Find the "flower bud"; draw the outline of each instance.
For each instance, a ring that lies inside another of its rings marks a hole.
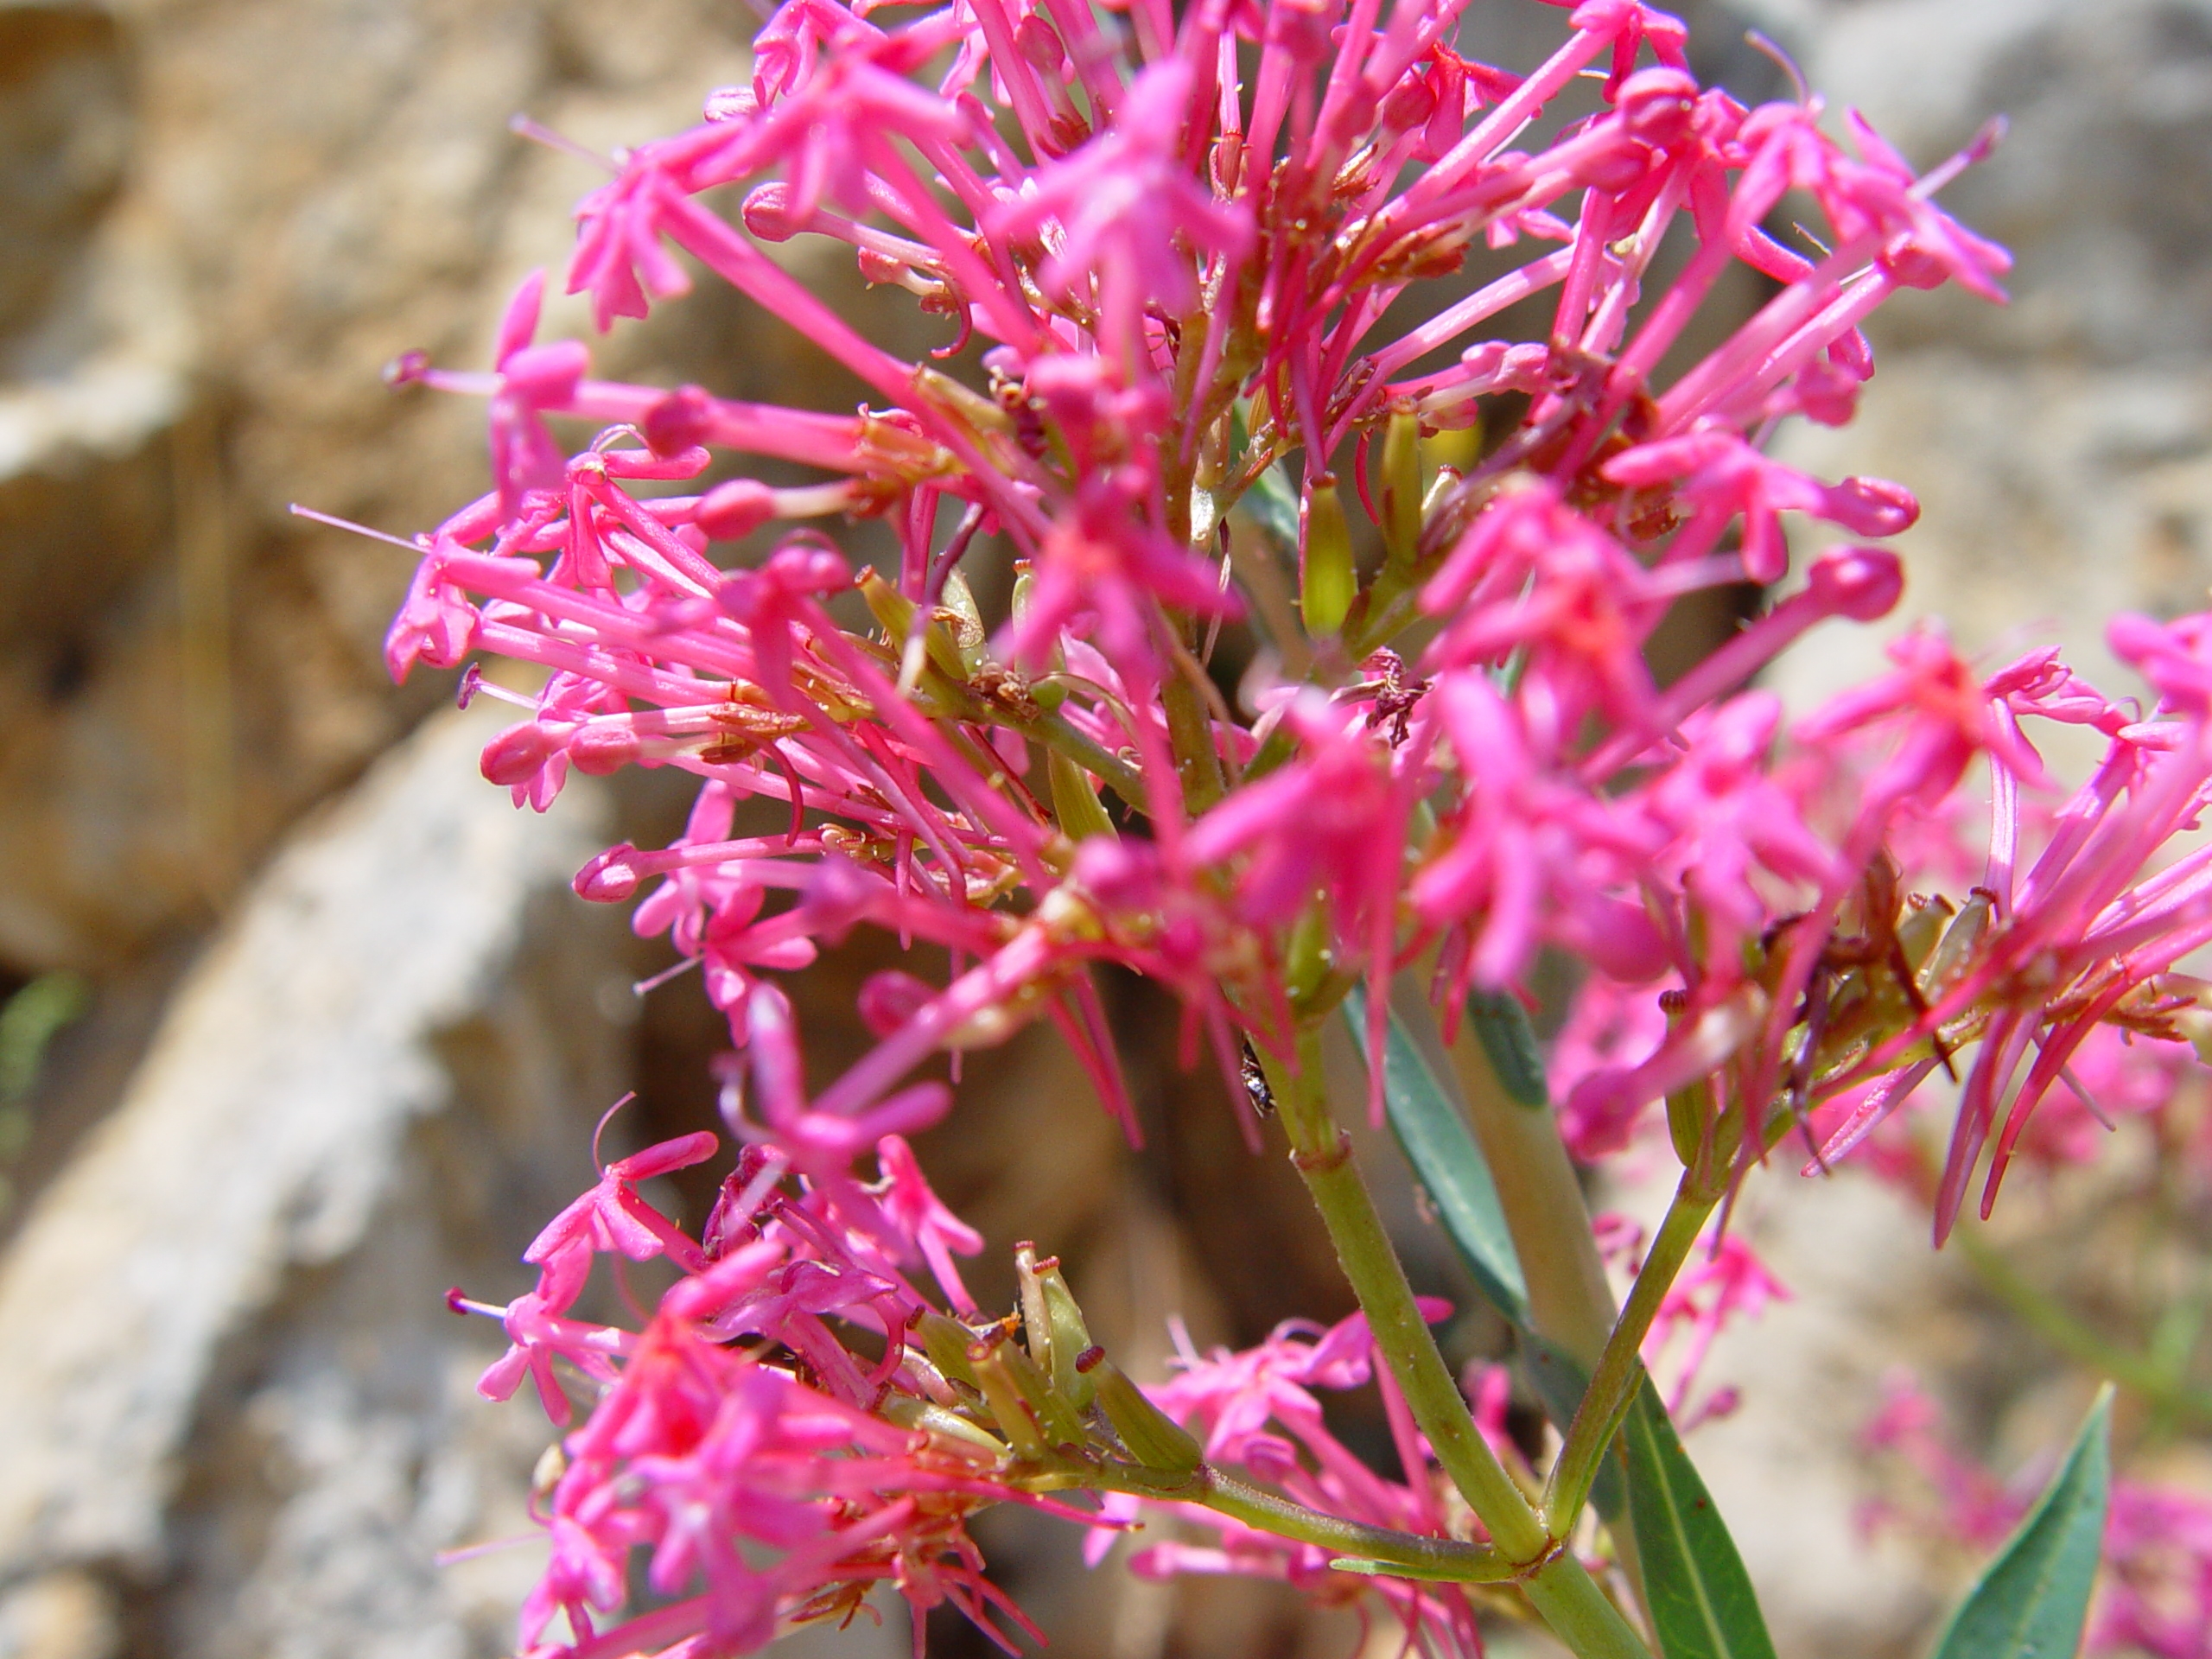
[[[1049,1452],[1035,1408],[1025,1399],[1008,1363],[1008,1354],[1018,1356],[1026,1364],[1028,1358],[1010,1344],[983,1340],[970,1344],[966,1354],[967,1367],[984,1400],[997,1430],[1020,1458],[1031,1460],[1042,1459]]]
[[[1888,613],[1901,596],[1904,581],[1898,556],[1884,548],[1853,546],[1827,550],[1815,559],[1808,572],[1808,589],[1827,613],[1862,622],[1872,621]]]
[[[562,340],[524,348],[508,356],[499,366],[507,390],[537,405],[561,404],[571,401],[588,365],[588,349],[579,340]]]
[[[1989,925],[1994,905],[1994,896],[1987,888],[1974,888],[1944,931],[1926,964],[1923,982],[1928,992],[1936,995],[1946,990],[1967,965]]]
[[[1300,509],[1300,613],[1307,633],[1317,638],[1335,634],[1341,627],[1357,589],[1348,517],[1332,475],[1324,474],[1309,484]]]
[[[745,226],[752,235],[767,243],[781,243],[789,239],[802,227],[790,210],[791,188],[785,182],[772,181],[760,185],[746,196],[741,212]]]
[[[1852,475],[1845,478],[1827,493],[1823,514],[1854,534],[1885,537],[1893,535],[1910,527],[1920,518],[1920,503],[1909,489],[1891,480]]]
[[[1096,1383],[1097,1401],[1128,1452],[1143,1468],[1179,1474],[1195,1473],[1204,1464],[1203,1448],[1189,1433],[1170,1418],[1109,1361],[1101,1358],[1087,1372]]]
[[[1038,68],[1052,76],[1060,76],[1066,62],[1066,55],[1058,36],[1043,18],[1033,13],[1022,19],[1014,30],[1014,42],[1021,55]]]
[[[987,632],[968,583],[958,569],[947,571],[934,619],[946,629],[957,650],[961,668],[959,678],[972,675],[982,662],[982,645]]]
[[[1077,843],[1096,836],[1116,836],[1117,831],[1085,772],[1078,765],[1057,751],[1047,752],[1048,775],[1054,814],[1064,834]]]
[[[937,989],[916,976],[897,969],[886,969],[869,976],[862,984],[856,1003],[862,1022],[878,1039],[887,1038],[907,1024],[913,1015],[937,996]]]
[[[1665,1098],[1665,1111],[1671,1147],[1685,1170],[1697,1166],[1702,1148],[1707,1119],[1711,1103],[1710,1086],[1701,1083],[1669,1093]],[[1619,1137],[1624,1148],[1629,1141],[1626,1133]]]
[[[418,382],[430,368],[430,360],[427,353],[418,349],[404,352],[390,360],[381,372],[382,381],[388,387],[394,389]]]
[[[1394,132],[1404,132],[1426,124],[1439,103],[1435,89],[1420,74],[1405,74],[1380,102],[1379,117],[1382,124]]]
[[[1009,1443],[1025,1458],[1042,1458],[1064,1447],[1082,1447],[1090,1437],[1072,1406],[1052,1391],[1044,1372],[1019,1344],[997,1339],[995,1334],[969,1346],[968,1357],[986,1401]]]
[[[648,409],[640,425],[648,444],[657,454],[671,454],[703,443],[710,432],[713,416],[711,395],[696,385],[686,385],[662,397]]]
[[[968,1356],[976,1337],[968,1328],[944,1315],[925,1310],[916,1327],[925,1354],[943,1376],[973,1390],[981,1388],[978,1379]]]
[[[592,776],[609,775],[638,759],[641,747],[634,732],[623,725],[587,724],[576,732],[569,744],[569,758],[579,772]]]
[[[635,846],[626,842],[609,848],[589,861],[573,879],[572,888],[579,897],[595,902],[609,903],[624,901],[633,894],[641,880],[633,861],[637,853]]]
[[[1393,567],[1410,564],[1416,556],[1421,517],[1420,418],[1409,410],[1393,413],[1387,426],[1382,456],[1381,498],[1382,529],[1388,564]]]
[[[705,98],[702,111],[704,120],[711,124],[748,118],[758,111],[758,100],[751,86],[743,84],[713,88]]]
[[[753,479],[735,479],[716,486],[700,499],[694,522],[712,539],[735,540],[750,533],[775,516],[774,492],[766,485]]]
[[[558,736],[537,721],[530,720],[510,728],[491,739],[481,753],[480,766],[482,777],[494,785],[512,787],[529,784],[561,746]]]
[[[1662,147],[1675,144],[1687,134],[1696,107],[1698,87],[1695,79],[1683,70],[1656,66],[1630,75],[1619,90],[1618,104],[1625,130],[1640,142]]]
[[[904,647],[913,636],[918,607],[872,569],[865,569],[856,582],[869,612],[895,646]],[[923,639],[930,662],[954,682],[964,682],[969,671],[958,642],[948,624],[964,620],[959,612],[943,606],[933,610],[923,628]],[[976,624],[977,645],[981,643],[980,623]]]
[[[1081,1411],[1087,1408],[1096,1396],[1095,1361],[1088,1368],[1082,1363],[1085,1356],[1096,1353],[1080,1308],[1056,1265],[1049,1262],[1040,1266],[1039,1274],[1052,1333],[1052,1378],[1053,1389]]]
[[[1284,987],[1295,1003],[1313,995],[1321,986],[1333,963],[1330,931],[1325,906],[1318,900],[1304,906],[1293,926],[1285,952]]]

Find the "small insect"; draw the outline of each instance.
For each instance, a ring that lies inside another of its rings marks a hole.
[[[1243,1044],[1240,1065],[1240,1076],[1253,1109],[1262,1118],[1272,1116],[1275,1110],[1275,1100],[1255,1051],[1248,1038]]]

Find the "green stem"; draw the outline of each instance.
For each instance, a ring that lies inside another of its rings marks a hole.
[[[1548,1525],[1556,1533],[1570,1528],[1587,1498],[1603,1460],[1645,1378],[1639,1350],[1666,1294],[1687,1259],[1718,1198],[1693,1192],[1689,1175],[1685,1175],[1637,1274],[1626,1302],[1605,1344],[1548,1479],[1543,1511]]]
[[[2192,1424],[2212,1423],[2212,1395],[2185,1387],[2169,1367],[2113,1344],[2056,1304],[1967,1226],[1952,1234],[1961,1251],[1987,1287],[2029,1326],[2069,1357]]]
[[[1161,683],[1161,696],[1172,747],[1175,754],[1187,813],[1193,818],[1220,801],[1226,791],[1211,715],[1199,691],[1179,664],[1171,664]]]
[[[1082,1471],[1072,1478],[1090,1489],[1123,1491],[1160,1501],[1185,1503],[1205,1507],[1271,1534],[1319,1546],[1339,1557],[1407,1569],[1404,1576],[1427,1580],[1472,1583],[1507,1581],[1514,1576],[1514,1566],[1490,1546],[1378,1528],[1323,1513],[1238,1480],[1206,1465],[1190,1476],[1177,1478],[1133,1470]]]
[[[1292,1158],[1322,1217],[1379,1350],[1440,1463],[1474,1511],[1554,1631],[1582,1659],[1648,1659],[1647,1650],[1571,1552],[1547,1530],[1540,1516],[1483,1440],[1445,1362],[1351,1154],[1350,1141],[1338,1128],[1326,1105],[1319,1026],[1300,1028],[1294,1074],[1269,1055],[1262,1056],[1292,1149]]]
[[[1449,1053],[1478,1144],[1492,1172],[1500,1205],[1523,1275],[1530,1327],[1535,1334],[1575,1362],[1586,1375],[1597,1366],[1617,1313],[1581,1186],[1551,1109],[1525,1106],[1508,1092],[1471,1019],[1463,1021]],[[1641,1605],[1647,1599],[1639,1545],[1626,1510],[1608,1519],[1619,1566]],[[1433,1033],[1433,1015],[1425,1000],[1400,1004],[1400,1013]]]
[[[1149,812],[1148,798],[1138,772],[1099,745],[1056,712],[1045,715],[1031,724],[1015,727],[1097,777],[1130,807],[1140,812]]]
[[[1588,1370],[1596,1366],[1614,1320],[1615,1309],[1580,1183],[1550,1110],[1526,1107],[1509,1097],[1471,1025],[1464,1020],[1450,1052],[1478,1141],[1493,1175],[1505,1220],[1522,1268],[1533,1330]]]

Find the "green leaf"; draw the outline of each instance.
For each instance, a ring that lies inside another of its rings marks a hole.
[[[1466,1013],[1507,1096],[1521,1106],[1541,1109],[1548,1103],[1548,1083],[1541,1050],[1525,1008],[1511,993],[1474,991],[1467,997]]]
[[[2099,1560],[2110,1491],[2109,1421],[2112,1389],[2109,1383],[2098,1395],[2066,1460],[2024,1522],[1968,1592],[1936,1649],[1936,1659],[2070,1659],[2079,1648]]]
[[[1529,1324],[1525,1282],[1491,1173],[1461,1112],[1395,1014],[1390,1017],[1385,1058],[1385,1100],[1388,1117],[1404,1154],[1483,1294],[1504,1317],[1520,1328]],[[1363,1054],[1366,1038],[1364,995],[1356,989],[1346,997],[1343,1012]]]
[[[55,1036],[83,1014],[92,1000],[89,985],[77,975],[64,970],[48,973],[33,979],[0,1004],[0,1104],[11,1103],[27,1095],[37,1078],[48,1050]]]
[[[1683,1448],[1656,1391],[1647,1378],[1631,1407],[1624,1430],[1628,1458],[1630,1512],[1644,1576],[1646,1599],[1664,1659],[1774,1659],[1775,1651],[1743,1562],[1713,1503]]]

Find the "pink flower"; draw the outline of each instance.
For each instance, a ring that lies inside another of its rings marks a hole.
[[[1601,974],[1592,974],[1579,988],[1552,1049],[1548,1067],[1548,1093],[1560,1105],[1560,1128],[1567,1147],[1580,1162],[1592,1163],[1625,1148],[1633,1136],[1637,1111],[1648,1101],[1621,1101],[1608,1094],[1582,1090],[1583,1081],[1598,1075],[1632,1071],[1651,1058],[1666,1034],[1668,1025],[1656,986],[1625,986]],[[1618,1104],[1627,1106],[1627,1116],[1618,1116],[1605,1109]]]
[[[1432,1454],[1384,1366],[1379,1366],[1364,1316],[1355,1315],[1326,1330],[1295,1320],[1277,1327],[1264,1344],[1239,1354],[1221,1349],[1203,1358],[1184,1348],[1178,1372],[1166,1384],[1147,1390],[1156,1403],[1200,1438],[1211,1462],[1249,1471],[1250,1477],[1325,1513],[1432,1535],[1446,1531]],[[1481,1648],[1464,1594],[1453,1588],[1330,1573],[1327,1550],[1264,1534],[1209,1511],[1176,1505],[1175,1513],[1219,1535],[1217,1549],[1173,1542],[1149,1544],[1131,1558],[1131,1569],[1144,1577],[1162,1578],[1182,1573],[1230,1573],[1284,1580],[1318,1597],[1349,1601],[1372,1589],[1409,1625],[1451,1652],[1478,1653]],[[1372,1382],[1381,1388],[1403,1478],[1396,1482],[1373,1471],[1330,1432],[1315,1389],[1342,1392]],[[1446,1305],[1424,1299],[1423,1313],[1433,1320],[1446,1317]],[[1122,1519],[1136,1512],[1124,1504],[1110,1513]]]
[[[1771,1301],[1790,1300],[1790,1292],[1771,1274],[1738,1233],[1723,1233],[1710,1250],[1699,1250],[1667,1292],[1642,1348],[1646,1363],[1655,1365],[1664,1357],[1674,1378],[1668,1395],[1668,1409],[1680,1421],[1692,1421],[1686,1408],[1714,1340],[1735,1319],[1759,1318]],[[1717,1414],[1710,1402],[1696,1417]],[[1720,1390],[1715,1400],[1726,1396],[1732,1403],[1732,1391]]]
[[[976,1310],[952,1258],[953,1254],[975,1255],[983,1248],[983,1237],[953,1214],[931,1191],[910,1147],[902,1137],[889,1134],[878,1143],[877,1154],[884,1189],[877,1198],[893,1225],[910,1241],[928,1266],[949,1303],[963,1316]]]
[[[1058,226],[1054,250],[1040,269],[1039,280],[1046,293],[1065,300],[1096,282],[1096,291],[1082,295],[1100,311],[1102,341],[1122,362],[1149,366],[1154,354],[1143,346],[1142,315],[1148,302],[1177,319],[1190,312],[1198,296],[1192,256],[1211,257],[1233,268],[1255,240],[1249,207],[1240,202],[1223,202],[1189,173],[1179,153],[1195,85],[1194,67],[1179,57],[1150,67],[1137,75],[1122,94],[1111,129],[1070,156],[1040,168],[1020,195],[994,214],[992,228],[1004,237],[1036,237],[1048,221]]]

